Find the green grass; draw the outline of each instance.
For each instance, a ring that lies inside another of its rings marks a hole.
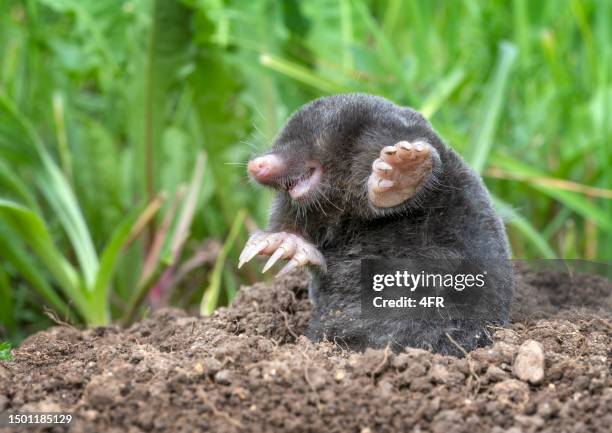
[[[0,343],[0,361],[11,361],[12,359],[11,348],[11,344],[8,342],[4,342]]]
[[[260,1],[230,0],[5,0],[0,3],[0,338],[16,340],[51,323],[44,311],[50,308],[59,319],[90,325],[133,320],[145,311],[142,305],[160,306],[175,298],[207,314],[233,297],[239,286],[262,278],[255,264],[236,271],[235,260],[249,228],[265,224],[270,195],[246,182],[244,164],[250,156],[269,145],[289,114],[316,96],[352,91],[375,93],[422,111],[440,133],[483,177],[505,219],[516,258],[560,257],[605,260],[612,258],[612,151],[612,30],[612,2],[567,0],[459,1],[426,0],[377,2],[362,0]],[[202,240],[215,238],[221,247],[212,261]]]

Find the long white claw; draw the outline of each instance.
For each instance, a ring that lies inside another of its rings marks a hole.
[[[271,233],[261,232],[257,232],[250,237],[244,249],[240,254],[238,268],[239,268],[259,254],[270,255],[270,257],[263,268],[262,273],[267,272],[276,263],[281,259],[290,259],[289,263],[276,275],[282,275],[297,267],[309,265],[319,265],[325,273],[325,260],[318,250],[312,245],[299,236],[291,233],[283,232]]]
[[[294,254],[296,247],[297,243],[293,235],[288,235],[272,255],[267,262],[261,272],[264,273],[268,270],[281,258],[290,258]]]
[[[276,275],[276,277],[278,277],[288,273],[295,268],[299,266],[299,262],[294,258],[293,257]]]
[[[252,246],[246,248],[243,252],[243,256],[241,255],[239,267],[243,264],[250,261],[254,257],[260,252],[266,248],[270,245],[269,241],[265,239]]]
[[[268,271],[278,260],[286,254],[286,253],[285,249],[281,246],[276,250],[268,260],[263,268],[261,272],[264,273]]]
[[[248,240],[244,248],[239,257],[240,264],[245,262],[244,258],[250,250],[261,238],[263,234],[263,232],[259,231],[257,232],[252,234]]]

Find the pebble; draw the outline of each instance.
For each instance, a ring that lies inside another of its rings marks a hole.
[[[516,377],[517,377],[523,381],[535,384],[541,383],[544,378],[545,357],[543,347],[539,342],[532,340],[527,340],[520,346],[514,362],[513,371]]]
[[[214,380],[215,382],[223,385],[227,385],[231,384],[232,380],[232,374],[229,370],[225,369],[223,369],[219,371],[214,375]]]
[[[202,366],[207,373],[211,376],[213,376],[218,372],[221,370],[222,366],[221,362],[215,358],[214,357],[210,357],[203,360],[202,361]]]

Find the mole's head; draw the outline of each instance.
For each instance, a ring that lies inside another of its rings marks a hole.
[[[382,98],[361,94],[345,94],[318,99],[306,105],[292,115],[268,152],[253,159],[248,164],[248,172],[255,181],[280,192],[297,205],[317,204],[313,209],[324,210],[330,208],[348,210],[362,208],[367,199],[365,186],[374,161],[383,146],[433,133],[428,122],[420,115],[412,110],[400,107]]]

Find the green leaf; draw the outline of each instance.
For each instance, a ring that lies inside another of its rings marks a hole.
[[[85,283],[88,290],[93,290],[94,281],[99,267],[99,261],[86,223],[82,214],[76,198],[68,182],[56,164],[46,153],[43,157],[46,172],[39,181],[39,186],[45,195],[49,203],[55,212],[70,240],[76,254]]]
[[[344,93],[352,90],[339,83],[320,76],[306,68],[296,63],[278,57],[268,53],[262,53],[259,59],[261,64],[266,67],[319,90],[326,93]]]
[[[72,320],[74,315],[71,310],[51,286],[47,280],[47,274],[41,269],[41,265],[32,258],[26,250],[21,239],[7,226],[3,223],[0,223],[0,258],[13,266],[20,276],[24,278],[49,304],[53,308],[62,316]]]
[[[9,331],[13,331],[16,326],[14,306],[14,298],[7,273],[6,272],[3,267],[0,267],[0,324]],[[0,255],[1,257],[1,250]]]
[[[452,71],[443,79],[439,83],[421,105],[419,110],[424,117],[431,119],[433,116],[446,100],[457,88],[461,83],[465,77],[465,73],[463,69],[457,68]]]
[[[159,205],[155,202],[143,208],[138,209],[124,219],[117,227],[101,255],[101,261],[92,296],[93,304],[97,309],[99,324],[107,324],[110,319],[107,309],[109,300],[108,295],[115,269],[121,253],[127,245],[133,238],[135,230],[140,231],[140,226],[147,225],[155,215],[159,209]]]
[[[0,160],[0,188],[3,192],[3,196],[7,199],[6,194],[11,194],[12,198],[22,201],[23,204],[38,211],[38,207],[33,195],[31,193],[26,185],[19,177],[4,161]]]
[[[578,193],[568,191],[550,186],[537,183],[529,183],[528,178],[525,182],[531,187],[556,200],[563,204],[585,218],[593,220],[601,227],[609,232],[612,231],[612,218],[602,209],[596,206],[590,201]],[[521,162],[516,160],[509,156],[494,155],[491,160],[495,165],[512,173],[517,173],[517,175],[537,178],[547,177],[544,173]]]
[[[221,287],[222,274],[227,256],[233,245],[238,235],[246,217],[246,209],[241,209],[237,214],[224,244],[217,258],[213,269],[209,286],[205,289],[200,308],[200,315],[210,315],[217,308]]]
[[[20,134],[21,138],[20,142],[31,150],[35,151],[42,166],[43,170],[38,182],[41,189],[61,221],[63,227],[70,239],[82,269],[87,287],[91,289],[98,267],[98,261],[93,244],[86,225],[71,187],[45,148],[30,122],[14,108],[12,104],[0,95],[0,120],[7,118],[13,126],[13,131]],[[0,127],[0,138],[4,131]],[[14,136],[9,134],[8,138]]]
[[[556,254],[546,241],[540,234],[538,230],[534,227],[521,215],[517,212],[508,204],[502,200],[492,195],[492,198],[501,215],[507,219],[509,223],[522,233],[525,238],[532,243],[535,248],[542,254],[544,258],[549,259],[558,258]]]
[[[148,200],[151,201],[158,186],[156,179],[156,168],[162,165],[161,152],[161,138],[165,125],[168,108],[168,102],[172,100],[172,94],[176,86],[185,84],[180,74],[191,59],[191,10],[178,0],[155,0],[152,5],[153,23],[151,28],[146,75],[145,116],[145,146],[146,168],[145,172]]]
[[[80,281],[78,275],[68,261],[62,256],[53,243],[44,221],[35,213],[13,201],[0,199],[0,217],[20,235],[23,241],[29,245],[47,267],[49,271],[56,279],[68,298],[79,308],[84,317],[88,317],[87,301],[80,289]]]
[[[517,56],[517,50],[515,46],[508,42],[500,42],[498,56],[496,66],[490,82],[487,87],[486,98],[483,105],[480,120],[476,125],[478,125],[474,143],[469,161],[471,167],[479,173],[483,171],[490,151],[502,108],[509,78],[511,69]]]
[[[3,342],[1,343],[0,344],[0,361],[10,361],[14,358],[12,358],[11,349],[11,344],[8,342]]]

